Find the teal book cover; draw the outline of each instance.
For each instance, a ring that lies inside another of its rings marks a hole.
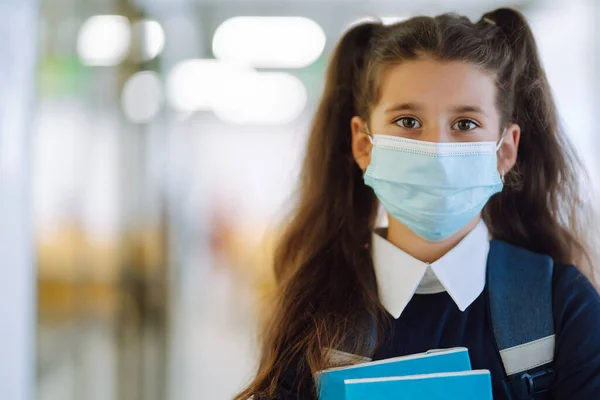
[[[320,400],[346,400],[344,380],[352,379],[392,377],[437,373],[467,371],[472,369],[467,348],[454,348],[442,350],[434,350],[424,353],[375,361],[344,367],[334,368],[319,372],[315,376]]]
[[[492,400],[492,390],[490,373],[486,370],[479,370],[450,373],[442,373],[396,377],[357,379],[345,380],[345,400],[351,400],[447,400]]]

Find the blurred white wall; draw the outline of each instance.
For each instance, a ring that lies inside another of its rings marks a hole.
[[[33,247],[32,243],[30,174],[31,114],[34,108],[35,80],[36,33],[38,5],[35,0],[5,0],[0,3],[0,65],[0,171],[0,254],[2,258],[0,265],[0,316],[1,320],[0,335],[0,394],[2,398],[18,400],[32,400],[34,392],[35,362],[34,356],[35,340],[35,276]]]
[[[532,25],[544,67],[553,90],[559,113],[569,136],[585,163],[595,184],[600,183],[600,161],[597,155],[600,150],[600,139],[597,131],[599,103],[598,72],[600,68],[598,55],[600,47],[600,32],[597,19],[599,4],[593,0],[573,0],[571,1],[547,1],[528,16]]]

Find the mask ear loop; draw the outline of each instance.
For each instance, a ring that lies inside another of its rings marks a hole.
[[[498,151],[502,145],[506,134],[506,129],[505,127],[503,131],[496,147],[496,152],[498,152]],[[500,172],[500,175],[502,183],[504,184],[505,180],[505,171],[503,168]]]
[[[501,135],[500,139],[497,144],[496,147],[496,153],[499,150],[502,145],[505,138],[507,128],[504,128],[504,129]]]
[[[365,124],[365,130],[364,132],[367,136],[371,144],[374,144],[373,136],[370,132],[368,127],[369,126]]]
[[[370,142],[372,146],[374,143],[373,135],[371,134],[369,130],[368,125],[365,124],[365,129],[363,133],[365,133],[367,136]],[[366,173],[366,169],[361,172],[363,172],[362,175],[363,180]]]

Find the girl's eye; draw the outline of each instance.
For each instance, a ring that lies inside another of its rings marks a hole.
[[[456,122],[452,127],[453,130],[466,131],[472,130],[479,127],[479,125],[473,121],[468,119],[461,119]]]
[[[420,122],[416,119],[411,117],[402,117],[395,121],[397,125],[403,128],[408,129],[417,129],[421,127],[421,126]]]

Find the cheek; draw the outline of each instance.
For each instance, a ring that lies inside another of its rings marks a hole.
[[[486,141],[499,143],[498,142],[500,139],[501,133],[499,133],[496,129],[492,128],[487,128],[483,130],[482,130],[479,136],[478,140],[481,141]],[[498,150],[498,155],[500,151],[501,150]]]

